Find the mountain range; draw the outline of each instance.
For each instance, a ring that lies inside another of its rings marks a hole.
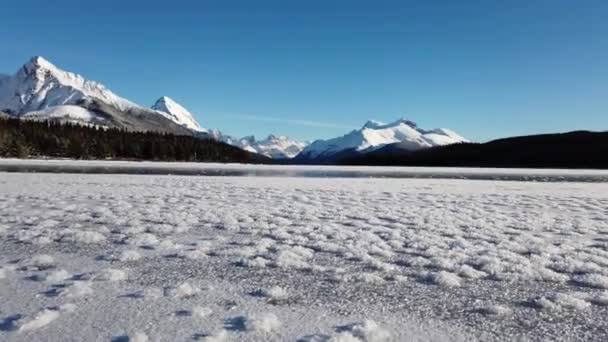
[[[362,128],[333,139],[304,142],[296,141],[284,136],[270,135],[265,139],[257,140],[252,136],[237,138],[223,133],[216,129],[204,128],[186,108],[167,96],[161,96],[149,109],[117,95],[98,82],[88,80],[77,74],[62,70],[42,57],[33,57],[13,75],[0,75],[0,111],[14,117],[31,120],[56,120],[103,127],[119,128],[131,131],[152,131],[214,139],[246,150],[276,159],[292,159],[299,162],[329,162],[346,156],[367,154],[388,145],[398,144],[412,151],[468,141],[449,129],[423,130],[410,120],[403,119],[387,124],[369,120]]]

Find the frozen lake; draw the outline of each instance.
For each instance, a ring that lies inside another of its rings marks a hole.
[[[420,178],[490,180],[547,182],[608,182],[608,170],[528,169],[474,168],[455,167],[451,168],[425,167],[381,167],[347,166],[293,165],[251,165],[206,163],[166,162],[99,161],[47,160],[0,159],[0,172],[78,173],[93,174],[138,174],[161,175],[218,176],[292,177],[334,178]]]
[[[391,177],[385,174],[404,172],[401,168],[356,168],[154,163],[1,160],[1,168],[55,165],[80,168],[111,167],[140,170],[152,167],[167,171],[159,175],[0,172],[0,341],[144,341],[321,341],[414,341],[527,340],[602,341],[608,338],[608,183],[588,180],[605,177],[605,171],[448,169],[407,168],[418,176]],[[187,176],[169,175],[177,170],[243,172],[236,177]],[[358,172],[368,176],[298,177],[300,172]],[[487,175],[489,171],[500,180],[458,179],[464,175]],[[247,175],[278,170],[287,174],[256,177]],[[535,183],[514,178],[534,176]]]

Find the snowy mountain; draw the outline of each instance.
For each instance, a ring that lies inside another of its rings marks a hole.
[[[269,135],[266,139],[257,141],[254,136],[247,136],[239,139],[232,136],[223,134],[217,130],[212,130],[208,132],[210,136],[217,140],[240,148],[247,151],[264,155],[274,159],[289,159],[294,157],[300,153],[308,144],[308,142],[302,142],[294,140],[284,136]]]
[[[411,150],[416,150],[436,146],[468,141],[451,130],[443,129],[425,130],[418,128],[416,124],[403,118],[389,124],[385,124],[374,121],[368,121],[361,129],[352,131],[344,136],[326,140],[319,140],[315,141],[304,149],[297,157],[297,159],[304,160],[308,160],[331,159],[331,157],[339,154],[349,152],[366,153],[390,144],[399,143]]]
[[[77,74],[62,70],[42,57],[34,57],[29,61],[12,76],[0,74],[0,112],[4,112],[11,116],[25,119],[40,120],[52,119],[108,127],[116,127],[136,131],[160,131],[178,134],[196,135],[203,138],[210,137],[237,147],[274,158],[291,158],[298,154],[307,144],[299,142],[280,136],[270,136],[266,139],[257,142],[252,136],[239,139],[224,134],[217,130],[210,131],[202,127],[187,109],[169,97],[164,96],[157,100],[151,108],[145,108],[115,94],[101,84],[87,79]]]
[[[335,155],[351,151],[359,153],[366,153],[386,145],[397,143],[411,150],[466,141],[461,136],[447,129],[423,130],[410,121],[401,119],[389,124],[369,121],[359,130],[355,130],[341,137],[328,140],[318,140],[311,144],[290,139],[284,136],[271,135],[260,141],[251,136],[238,139],[216,130],[208,130],[202,127],[187,109],[170,98],[163,95],[151,108],[145,108],[117,95],[101,84],[87,79],[77,74],[62,70],[41,57],[34,57],[12,76],[0,74],[0,112],[4,112],[11,116],[25,119],[40,120],[51,119],[110,127],[116,127],[134,131],[157,131],[198,136],[203,138],[210,137],[248,151],[257,153],[273,158],[283,159],[297,157],[298,160],[309,160],[328,159]]]
[[[13,76],[0,83],[0,103],[3,109],[11,113],[18,114],[46,109],[55,106],[76,104],[83,99],[90,98],[98,99],[121,110],[125,110],[138,106],[131,102],[116,95],[99,83],[85,79],[80,75],[64,71],[60,69],[41,57],[34,57],[27,63]]]
[[[180,121],[173,118],[166,113],[142,107],[115,94],[101,84],[87,79],[77,74],[61,70],[50,62],[41,57],[34,57],[12,76],[0,75],[0,110],[16,117],[35,119],[47,119],[51,118],[110,127],[115,127],[143,131],[151,130],[182,134],[192,134],[191,130]]]
[[[206,129],[202,128],[191,113],[186,109],[172,99],[166,96],[164,96],[157,100],[156,102],[151,108],[160,112],[168,118],[193,130],[198,131],[206,131]]]

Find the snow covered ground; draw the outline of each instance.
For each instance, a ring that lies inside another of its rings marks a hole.
[[[608,183],[490,181],[445,179],[249,177],[0,173],[0,340],[15,341],[399,341],[542,340],[607,340],[608,334]]]

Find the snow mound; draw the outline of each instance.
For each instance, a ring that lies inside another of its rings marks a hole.
[[[375,322],[372,320],[366,320],[366,321],[345,326],[339,327],[340,333],[329,340],[329,341],[342,342],[351,342],[349,341],[358,342],[385,342],[392,341],[392,336],[389,331],[381,327]]]
[[[100,281],[110,281],[108,282],[122,281],[127,279],[127,272],[124,270],[111,268],[107,268],[101,271],[100,271],[94,279]]]
[[[543,310],[557,311],[564,310],[576,310],[580,311],[588,309],[591,305],[585,298],[587,297],[586,294],[574,293],[570,294],[562,293],[558,293],[549,296],[536,298],[529,300],[533,305]]]
[[[502,305],[496,304],[489,304],[479,308],[477,311],[485,315],[490,316],[499,317],[506,316],[512,313],[512,310],[508,307]]]
[[[608,289],[608,276],[603,275],[599,274],[586,274],[580,275],[575,277],[574,280],[578,283],[584,286],[593,287],[603,289]]]
[[[171,297],[180,299],[192,297],[196,295],[201,292],[201,289],[187,282],[185,282],[175,287],[167,288],[164,295]]]
[[[281,326],[281,322],[275,314],[271,313],[265,313],[259,314],[246,319],[245,324],[247,330],[266,334],[272,333],[278,331]]]
[[[274,286],[269,289],[261,289],[255,292],[265,297],[270,301],[274,302],[283,301],[287,299],[288,297],[288,291],[283,288],[279,286]]]
[[[461,278],[457,275],[453,273],[445,271],[441,271],[436,273],[430,273],[423,275],[424,279],[442,287],[446,288],[457,287],[461,287]]]
[[[47,275],[45,280],[50,283],[58,283],[63,281],[71,277],[71,274],[65,270],[61,269],[60,270],[56,270],[49,273]]]
[[[140,253],[135,250],[124,250],[126,251],[122,251],[118,257],[118,260],[121,261],[125,262],[136,261],[141,259],[141,257]]]
[[[49,255],[43,254],[41,255],[36,255],[31,258],[30,259],[28,263],[29,266],[31,266],[35,267],[39,269],[46,269],[54,266],[55,265],[55,261],[53,257]]]
[[[94,293],[91,282],[87,281],[77,281],[72,284],[67,289],[64,293],[66,297],[71,298],[75,298],[82,297],[90,295]]]
[[[61,316],[59,310],[45,309],[36,314],[33,318],[26,322],[21,325],[18,330],[21,332],[25,332],[42,328],[48,325],[55,320]]]

